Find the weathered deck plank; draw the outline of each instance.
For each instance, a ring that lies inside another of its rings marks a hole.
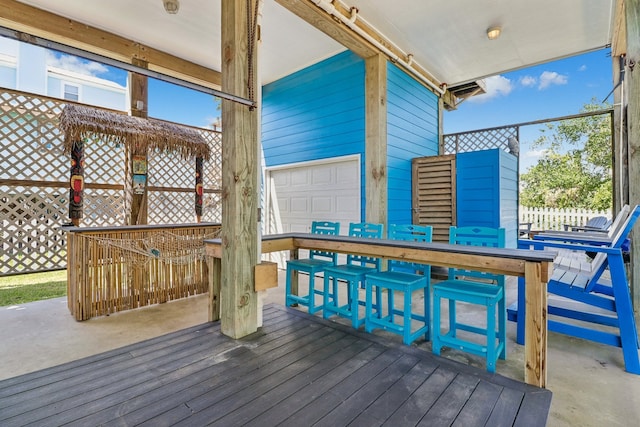
[[[551,398],[550,392],[441,358],[412,347],[276,305],[265,307],[264,325],[259,332],[237,341],[221,335],[218,323],[209,323],[44,370],[0,381],[0,426],[35,424],[60,425],[218,425],[222,426],[249,425],[264,427],[274,425],[452,425],[545,425]]]

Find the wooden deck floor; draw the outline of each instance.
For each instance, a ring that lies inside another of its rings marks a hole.
[[[219,323],[209,323],[55,367],[0,381],[0,425],[77,425],[81,426],[138,425],[230,426],[245,425],[264,427],[275,425],[306,426],[386,425],[393,426],[425,425],[496,426],[506,425],[545,426],[551,402],[551,392],[435,356],[430,353],[277,305],[269,305],[265,307],[264,325],[258,333],[240,340],[233,340],[220,334]]]

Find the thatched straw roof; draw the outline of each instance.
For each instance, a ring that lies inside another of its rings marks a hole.
[[[79,105],[67,104],[61,114],[59,128],[65,133],[64,144],[66,152],[71,152],[73,143],[88,138],[96,138],[102,141],[118,144],[124,144],[136,152],[144,151],[148,149],[172,152],[177,153],[184,158],[199,157],[209,159],[210,149],[202,135],[194,129],[158,120],[141,118],[104,110]]]

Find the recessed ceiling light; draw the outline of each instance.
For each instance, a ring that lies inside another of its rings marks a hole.
[[[500,36],[501,32],[501,27],[497,26],[492,26],[487,29],[487,36],[490,40],[494,40],[498,38]]]

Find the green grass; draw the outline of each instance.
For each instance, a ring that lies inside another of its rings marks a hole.
[[[27,274],[14,276],[0,277],[0,306],[16,305],[34,301],[65,296],[67,291],[66,270],[50,272]]]

